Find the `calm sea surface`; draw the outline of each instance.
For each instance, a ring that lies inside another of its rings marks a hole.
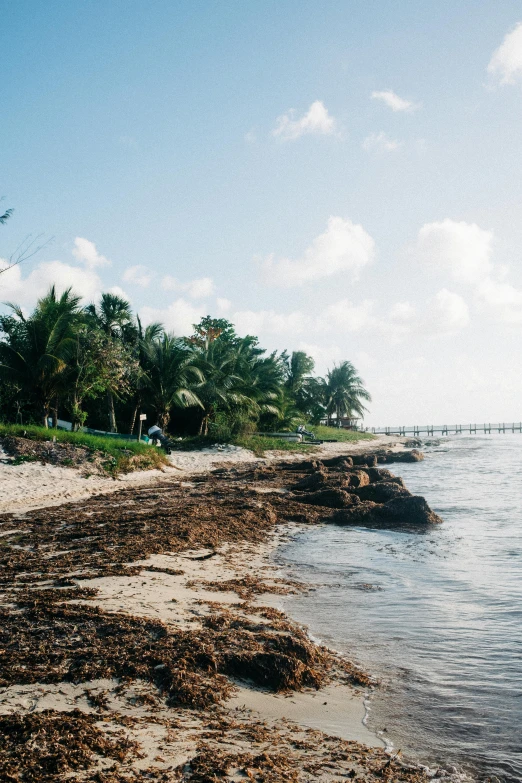
[[[371,699],[368,725],[410,756],[426,763],[445,762],[485,776],[494,774],[507,783],[522,782],[522,435],[518,434],[455,436],[424,448],[425,462],[389,466],[414,494],[423,495],[445,524],[422,534],[327,526],[306,530],[277,552],[279,559],[295,573],[318,587],[308,595],[287,599],[286,610],[309,627],[310,633],[349,655],[383,680],[383,686]]]

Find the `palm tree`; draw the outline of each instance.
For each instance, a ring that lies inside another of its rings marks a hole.
[[[74,349],[76,332],[82,319],[79,297],[72,295],[70,287],[59,298],[53,285],[47,295],[38,301],[34,312],[26,319],[20,307],[14,304],[8,304],[14,314],[13,327],[7,334],[8,340],[0,343],[0,370],[3,376],[28,391],[36,399],[43,425],[47,427],[51,406],[63,389],[63,381],[69,356]],[[54,408],[54,425],[57,418],[57,412]]]
[[[137,416],[143,400],[143,393],[147,386],[146,363],[146,355],[147,345],[153,341],[161,338],[164,333],[164,328],[162,324],[158,322],[154,322],[143,328],[140,318],[136,316],[137,328],[137,338],[134,349],[134,354],[137,361],[138,369],[133,386],[134,386],[134,403],[130,425],[129,432],[132,436],[134,429]]]
[[[326,407],[329,417],[335,411],[337,424],[340,426],[341,417],[357,415],[363,416],[366,409],[361,401],[371,401],[371,396],[364,386],[363,382],[352,363],[347,360],[327,372],[325,393],[326,401]]]
[[[93,325],[100,330],[111,340],[124,346],[129,344],[136,339],[137,332],[130,304],[123,298],[111,293],[103,293],[99,305],[91,304],[85,308],[86,315]],[[118,388],[108,388],[107,395],[109,426],[110,432],[117,432],[117,427],[114,403],[114,398],[118,393]]]
[[[193,352],[186,342],[176,337],[172,334],[164,333],[161,337],[142,341],[142,350],[144,355],[145,385],[151,406],[156,410],[158,423],[162,430],[166,430],[170,419],[170,411],[172,407],[183,408],[202,405],[197,394],[198,384],[203,383],[203,376],[200,369],[195,365]]]
[[[286,352],[284,355],[287,367],[287,376],[285,385],[294,398],[305,384],[308,376],[311,374],[314,368],[314,360],[303,351],[294,351],[288,359]]]

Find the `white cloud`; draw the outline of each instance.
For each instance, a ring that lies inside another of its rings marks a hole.
[[[110,265],[111,263],[107,258],[99,254],[94,243],[87,239],[80,237],[76,237],[74,241],[75,246],[72,252],[74,257],[79,261],[85,264],[86,267],[92,269],[96,267]]]
[[[306,134],[333,135],[336,131],[336,121],[329,113],[322,101],[317,100],[311,104],[310,108],[301,118],[295,119],[295,110],[291,109],[284,115],[278,117],[276,126],[272,132],[272,135],[283,140],[294,140]]]
[[[276,260],[272,254],[263,264],[265,279],[269,284],[290,287],[295,286],[344,272],[353,280],[357,279],[359,272],[373,260],[375,244],[371,236],[361,226],[339,217],[329,217],[326,231],[314,239],[301,258],[297,259],[280,258]]]
[[[0,301],[11,301],[26,307],[33,307],[37,300],[45,295],[51,286],[55,285],[59,294],[71,286],[74,293],[81,296],[83,303],[87,303],[97,298],[102,290],[102,283],[97,273],[92,270],[66,264],[57,260],[48,262],[42,262],[25,277],[23,277],[23,268],[19,265],[0,275]],[[7,266],[7,262],[0,262],[0,268]]]
[[[123,274],[123,280],[142,287],[148,287],[153,277],[153,272],[148,267],[141,265],[134,265],[126,269]]]
[[[493,54],[487,68],[488,73],[497,80],[501,84],[514,84],[518,80],[522,80],[522,22],[519,22],[513,30],[507,33],[498,49]]]
[[[257,134],[254,128],[252,128],[244,135],[244,139],[247,144],[253,145],[257,143]]]
[[[187,336],[191,334],[193,330],[193,324],[198,323],[206,313],[206,305],[195,305],[182,298],[178,299],[165,308],[155,308],[147,306],[141,308],[139,315],[144,325],[158,321],[162,323],[167,331],[172,331],[178,336]]]
[[[389,317],[392,322],[403,323],[410,322],[416,315],[416,308],[407,301],[394,303],[389,312]]]
[[[363,149],[369,152],[374,151],[392,151],[397,149],[401,146],[401,142],[390,138],[384,131],[378,132],[380,133],[374,132],[370,133],[363,141],[362,145]]]
[[[478,285],[475,292],[479,303],[483,303],[491,309],[502,320],[514,324],[522,324],[522,292],[510,284],[489,278],[485,278]]]
[[[308,355],[312,357],[315,363],[314,374],[320,374],[325,372],[327,368],[331,368],[334,364],[343,360],[343,354],[341,348],[337,345],[333,344],[329,342],[326,346],[301,341],[296,348],[303,351]]]
[[[439,335],[446,335],[455,333],[466,327],[469,322],[469,308],[462,296],[445,288],[439,291],[433,298],[429,304],[420,326],[422,330]]]
[[[441,222],[424,225],[420,230],[416,249],[420,260],[449,273],[453,279],[470,287],[479,306],[490,310],[497,319],[513,324],[522,323],[522,292],[505,280],[509,270],[506,266],[494,263],[492,259],[494,236],[492,232],[482,229],[477,225],[447,219]]]
[[[316,317],[315,328],[321,331],[331,331],[358,332],[364,329],[373,328],[376,324],[377,320],[374,315],[375,301],[366,299],[359,304],[354,304],[347,299],[343,299],[328,306]]]
[[[182,283],[172,276],[165,276],[162,281],[162,289],[168,291],[177,291],[186,293],[192,298],[197,299],[209,296],[214,292],[214,284],[212,278],[205,277]]]
[[[252,334],[257,335],[262,333],[282,336],[292,334],[292,335],[299,334],[307,329],[308,320],[307,316],[300,311],[296,311],[286,314],[277,313],[271,310],[266,310],[256,311],[248,310],[246,311],[237,311],[231,317],[232,322],[234,323],[239,334]]]
[[[420,229],[416,249],[420,260],[429,265],[447,270],[455,280],[470,284],[478,282],[490,273],[492,269],[491,257],[493,238],[492,232],[482,229],[478,225],[446,219],[442,221],[426,224]]]
[[[411,101],[400,97],[393,90],[385,90],[381,91],[373,91],[370,98],[382,101],[395,112],[414,112],[419,106]]]
[[[230,310],[232,305],[231,301],[225,298],[219,298],[219,296],[216,300],[217,307],[220,314],[227,314]]]

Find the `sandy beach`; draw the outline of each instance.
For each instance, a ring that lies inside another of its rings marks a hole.
[[[196,451],[175,451],[170,458],[171,466],[161,470],[138,471],[120,475],[115,479],[94,474],[87,477],[77,470],[42,463],[27,463],[14,466],[0,444],[0,513],[19,512],[86,498],[102,493],[108,493],[128,487],[146,486],[160,481],[177,481],[180,477],[203,473],[223,465],[238,465],[251,463],[268,464],[274,463],[283,458],[287,460],[302,460],[305,455],[288,452],[269,452],[265,457],[257,457],[251,452],[243,448],[222,446]],[[354,453],[371,449],[400,447],[405,438],[380,437],[370,442],[362,441],[353,444],[339,443],[327,443],[312,449],[315,456],[333,456],[344,453]]]
[[[0,681],[0,717],[9,733],[37,731],[59,767],[78,780],[112,783],[143,780],[296,780],[422,781],[463,779],[442,770],[426,771],[385,753],[381,741],[366,728],[364,698],[372,678],[332,651],[313,644],[302,629],[279,610],[281,595],[309,588],[288,580],[270,558],[275,548],[303,525],[317,522],[319,507],[296,503],[286,487],[290,477],[302,475],[291,464],[304,458],[284,456],[287,472],[279,469],[280,454],[257,460],[247,451],[173,454],[171,469],[117,480],[73,478],[73,469],[34,465],[0,465],[1,504],[0,533],[6,556],[2,588],[2,673]],[[330,444],[314,458],[369,452],[367,441],[356,448],[350,444]],[[76,760],[58,739],[63,734],[73,746],[81,736],[85,753]],[[40,762],[34,753],[22,761],[12,749],[12,771]],[[39,780],[56,780],[43,769]]]

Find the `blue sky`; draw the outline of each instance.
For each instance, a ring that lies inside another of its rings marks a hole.
[[[124,292],[145,319],[160,319],[181,335],[203,314],[226,315],[243,331],[257,333],[267,348],[307,349],[315,355],[318,372],[347,357],[356,364],[375,398],[366,422],[380,424],[520,419],[522,296],[522,35],[520,3],[510,2],[234,2],[26,2],[3,3],[0,49],[2,64],[0,194],[16,212],[0,232],[0,257],[7,259],[24,236],[42,233],[54,240],[26,264],[0,276],[0,300],[14,300],[29,308],[51,282],[73,286],[89,301],[108,289]]]

